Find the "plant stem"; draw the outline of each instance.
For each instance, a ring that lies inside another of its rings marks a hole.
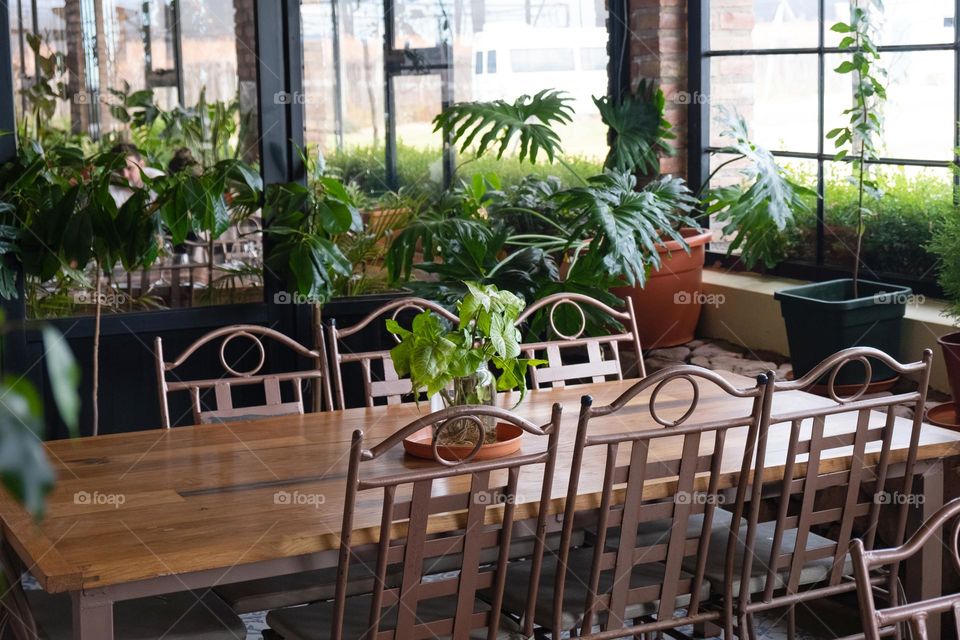
[[[717,173],[726,166],[732,163],[745,158],[746,156],[741,154],[720,164],[711,172],[698,189],[696,196],[699,200],[703,191]]]
[[[578,172],[574,170],[572,166],[561,157],[558,156],[556,159],[563,167],[575,177],[584,185],[589,185],[588,181],[581,176]]]

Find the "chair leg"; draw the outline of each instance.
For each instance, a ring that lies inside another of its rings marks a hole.
[[[788,608],[787,627],[787,632],[788,640],[795,640],[796,636],[796,608],[793,604]]]

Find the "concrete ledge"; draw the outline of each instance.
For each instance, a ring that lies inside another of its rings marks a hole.
[[[760,275],[754,273],[732,272],[709,268],[704,270],[703,293],[707,295],[704,306],[698,329],[698,335],[726,340],[751,349],[761,349],[789,355],[786,333],[780,312],[780,306],[772,294],[779,289],[805,283],[801,281]],[[937,338],[956,329],[951,320],[944,315],[946,305],[942,300],[926,299],[919,303],[907,306],[902,332],[902,356],[908,360],[918,359],[925,348],[934,349],[934,366],[931,383],[933,389],[949,393],[949,387]]]

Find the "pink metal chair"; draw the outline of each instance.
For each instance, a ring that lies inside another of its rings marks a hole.
[[[533,604],[537,599],[536,580],[531,583],[523,628],[501,617],[500,606],[506,584],[510,543],[515,530],[529,525],[537,535],[529,566],[535,576],[543,559],[545,527],[558,445],[561,409],[557,403],[548,424],[538,426],[506,410],[492,407],[468,406],[447,408],[419,419],[370,449],[365,449],[361,430],[354,431],[349,461],[336,593],[333,601],[273,611],[266,618],[272,630],[286,640],[322,637],[338,640],[364,637],[395,640],[497,638],[529,638],[533,633]],[[479,423],[486,415],[522,428],[531,452],[477,462],[470,458],[457,462],[444,459],[435,451],[436,463],[405,471],[382,471],[383,460],[400,447],[403,438],[422,429],[467,420]],[[374,559],[375,585],[371,595],[347,598],[347,584],[366,548],[353,540],[355,508],[359,502],[382,505]],[[515,520],[521,491],[533,492],[539,499],[535,523]],[[438,518],[458,517],[464,526],[452,535],[428,536],[430,523]],[[454,554],[460,558],[459,571],[426,576],[432,562]],[[481,565],[485,551],[496,551],[496,563]],[[481,589],[491,594],[490,605],[476,597]]]
[[[929,636],[926,624],[931,617],[947,613],[953,614],[957,636],[960,636],[960,594],[947,595],[912,603],[896,604],[896,599],[885,608],[878,608],[875,598],[878,583],[875,576],[879,569],[888,568],[893,575],[898,565],[916,555],[952,519],[960,515],[960,497],[946,504],[933,514],[907,542],[900,546],[881,550],[867,550],[863,541],[857,538],[852,541],[850,548],[857,591],[864,631],[863,637],[867,640],[875,640],[896,635],[899,627],[907,627],[911,632],[909,636],[915,640],[926,640]],[[953,525],[952,534],[950,538],[954,569],[960,573],[960,552],[957,547],[960,534],[960,518]],[[891,600],[887,592],[886,599]]]
[[[708,603],[711,584],[706,578],[706,551],[713,532],[735,529],[730,514],[717,507],[728,499],[718,481],[733,463],[743,479],[748,477],[757,439],[769,415],[773,375],[762,374],[752,388],[738,389],[715,372],[688,364],[656,372],[638,382],[609,405],[594,407],[589,396],[583,398],[575,442],[558,556],[545,559],[542,571],[528,572],[518,563],[510,568],[505,609],[516,616],[527,608],[527,574],[541,576],[535,620],[551,638],[572,637],[613,639],[635,637],[722,619],[720,610]],[[717,419],[697,410],[702,385],[716,386],[731,400],[741,399],[742,405],[727,418]],[[671,420],[661,415],[657,397],[670,384],[690,386],[690,400],[678,409],[684,413]],[[598,509],[577,511],[581,477],[603,474]],[[591,423],[611,415],[631,423],[625,432],[590,433]],[[585,522],[594,547],[571,550],[570,541],[579,522]],[[646,407],[627,404],[645,390],[651,392]],[[733,431],[740,431],[735,444],[727,444]],[[745,481],[735,489],[738,494],[748,492]]]
[[[638,377],[646,376],[636,318],[631,299],[625,298],[625,311],[618,311],[599,301],[586,295],[573,293],[559,293],[545,297],[526,308],[516,322],[518,327],[524,327],[538,313],[545,309],[550,330],[555,339],[525,342],[520,346],[528,358],[535,358],[545,354],[547,363],[532,370],[531,383],[533,388],[538,389],[545,385],[560,387],[571,381],[588,380],[595,382],[603,382],[611,376],[621,381],[624,377],[620,348],[621,343],[629,344],[635,355]],[[585,308],[601,312],[619,321],[625,328],[625,332],[603,336],[589,337],[583,336],[588,324]],[[566,335],[557,327],[556,312],[565,306],[570,307],[580,318],[579,331]],[[587,362],[565,362],[563,354],[575,350],[587,352]]]
[[[711,543],[708,576],[717,585],[724,585],[721,595],[727,606],[727,618],[741,637],[755,637],[754,615],[760,611],[788,608],[788,637],[793,638],[796,632],[795,606],[802,603],[855,590],[849,553],[850,540],[860,536],[866,549],[873,549],[882,519],[891,524],[888,542],[898,545],[904,538],[917,470],[916,457],[933,353],[927,349],[919,362],[902,364],[879,350],[858,346],[832,355],[799,380],[775,383],[776,391],[804,389],[828,375],[827,391],[834,404],[816,409],[781,410],[775,393],[769,430],[784,429],[788,439],[788,451],[776,453],[768,447],[768,431],[760,434],[752,491],[739,497],[733,514],[747,519],[736,536],[719,531]],[[878,360],[897,373],[917,378],[917,391],[863,399],[872,374],[871,360]],[[840,395],[835,384],[841,368],[855,362],[866,372],[863,385],[849,396]],[[906,459],[898,460],[890,453],[895,431],[910,440]],[[775,514],[765,516],[760,504],[767,497],[775,499]],[[912,420],[897,419],[896,408],[911,407],[914,416]],[[782,469],[782,479],[765,480],[771,469]],[[850,468],[838,468],[833,459],[850,459]]]
[[[169,429],[171,425],[168,397],[172,392],[188,391],[190,395],[194,424],[215,423],[256,418],[298,414],[304,413],[302,385],[305,380],[313,381],[314,411],[321,410],[320,399],[324,397],[327,406],[331,406],[329,382],[326,373],[326,356],[321,333],[320,346],[316,349],[309,349],[276,330],[256,325],[234,325],[211,331],[194,342],[173,362],[165,362],[162,340],[159,336],[155,341],[155,355],[162,426]],[[216,379],[182,380],[176,376],[176,370],[201,348],[220,339],[218,355],[225,374]],[[310,369],[281,373],[260,373],[267,361],[263,338],[271,339],[314,364]],[[228,344],[238,339],[249,342],[248,352],[256,353],[257,364],[251,369],[240,372],[227,363],[226,351]],[[263,405],[235,407],[231,390],[234,386],[262,385],[265,401]],[[213,409],[205,408],[200,394],[213,389],[215,405]],[[281,383],[291,383],[293,400],[283,400]]]
[[[344,394],[344,365],[358,362],[361,370],[366,406],[372,407],[382,398],[389,404],[397,404],[403,401],[403,396],[411,393],[410,379],[400,379],[396,372],[388,350],[356,352],[347,350],[343,341],[359,333],[374,322],[383,322],[388,318],[396,319],[405,311],[421,312],[430,310],[453,324],[459,323],[458,317],[437,303],[421,298],[403,298],[382,306],[351,327],[341,329],[331,320],[328,327],[329,334],[334,397],[340,409],[346,408]]]

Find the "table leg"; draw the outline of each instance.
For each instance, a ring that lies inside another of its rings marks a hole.
[[[929,599],[942,595],[943,541],[925,545],[917,557],[906,563],[905,570],[905,588],[908,602]],[[944,469],[942,461],[938,461],[919,477],[923,485],[919,492],[924,498],[919,510],[919,521],[923,522],[934,514],[944,504]],[[930,638],[940,638],[941,616],[935,616],[929,620],[928,631]],[[908,527],[907,538],[917,529]]]
[[[113,621],[113,603],[98,592],[71,592],[73,611],[73,640],[113,640],[114,636]]]

